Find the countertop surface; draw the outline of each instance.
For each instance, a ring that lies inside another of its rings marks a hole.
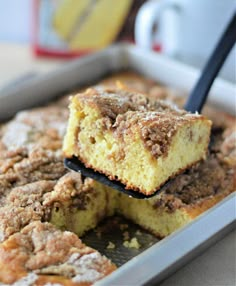
[[[213,245],[196,258],[180,269],[160,284],[162,286],[168,286],[172,285],[179,286],[202,286],[206,285],[223,286],[236,286],[236,229],[228,234],[222,239]],[[6,87],[13,80],[19,81],[19,79],[34,75],[36,73],[44,73],[54,70],[63,65],[63,61],[36,58],[32,55],[30,47],[21,45],[0,44],[0,94],[1,92],[1,88]]]

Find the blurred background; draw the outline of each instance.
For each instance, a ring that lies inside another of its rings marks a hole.
[[[1,21],[0,30],[0,38],[1,42],[26,43],[30,43],[30,37],[31,15],[31,0],[12,0],[10,1],[0,0],[0,17]]]
[[[107,0],[14,0],[8,1],[0,0],[0,87],[4,86],[12,79],[22,75],[27,78],[33,76],[37,73],[52,70],[71,58],[83,56],[118,42],[127,42],[131,44],[136,44],[145,49],[151,49],[177,59],[191,65],[202,68],[206,58],[212,49],[215,39],[224,28],[224,24],[221,19],[227,20],[233,10],[232,6],[236,3],[232,0],[205,0],[193,1],[177,0],[173,1],[183,10],[179,15],[172,9],[163,12],[161,7],[155,7],[163,2],[170,2],[166,0],[149,1],[141,0],[121,0],[117,1]],[[221,75],[224,79],[235,82],[235,48]],[[154,3],[154,8],[149,8],[142,12],[148,13],[144,18],[140,16],[137,23],[138,14],[148,1]],[[200,22],[203,24],[203,28],[208,34],[203,39]],[[195,38],[190,38],[187,29],[188,26]],[[188,55],[189,51],[183,48],[188,46],[192,54]],[[213,5],[215,9],[208,10],[209,5]],[[204,57],[199,54],[202,46]],[[205,19],[203,11],[208,11]],[[195,41],[199,35],[199,41],[195,45]],[[199,26],[197,31],[195,36],[196,26]],[[153,18],[153,11],[157,16]],[[212,38],[210,35],[218,34]],[[194,16],[190,15],[194,10]],[[218,15],[221,10],[221,16]]]
[[[88,0],[11,0],[10,1],[0,0],[0,88],[11,82],[12,77],[22,81],[21,75],[25,78],[29,78],[39,72],[43,72],[52,70],[58,67],[62,63],[75,57],[79,57],[103,48],[115,42],[126,41],[132,43],[134,42],[134,24],[136,13],[145,0],[126,0],[116,1],[116,6],[112,0],[98,0],[100,1]]]

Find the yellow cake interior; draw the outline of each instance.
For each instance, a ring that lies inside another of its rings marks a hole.
[[[75,209],[71,210],[71,205],[67,203],[57,204],[52,210],[50,220],[51,223],[61,229],[66,229],[75,233],[80,237],[84,235],[87,231],[95,228],[104,218],[112,216],[116,214],[121,215],[139,225],[159,237],[164,237],[191,221],[194,217],[188,213],[184,207],[176,210],[172,213],[164,208],[156,208],[155,205],[157,198],[153,198],[142,200],[128,197],[129,196],[118,193],[117,191],[102,185],[97,182],[93,182],[94,187],[96,190],[96,197],[87,204],[86,209],[82,210]],[[107,199],[103,199],[105,195]]]
[[[87,231],[96,227],[100,221],[106,217],[114,214],[115,210],[115,204],[109,203],[108,196],[107,191],[107,187],[100,184],[96,184],[91,180],[88,179],[89,183],[88,189],[89,188],[93,189],[93,194],[88,193],[86,194],[83,202],[84,206],[79,207],[79,201],[81,201],[79,197],[73,199],[73,195],[68,201],[57,203],[59,202],[54,203],[53,206],[50,217],[50,222],[55,225],[61,229],[67,230],[71,231],[75,233],[80,237]],[[112,202],[112,193],[109,198]],[[72,193],[73,189],[69,190],[69,192]]]

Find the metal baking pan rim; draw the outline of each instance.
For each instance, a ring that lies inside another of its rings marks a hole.
[[[180,88],[187,92],[193,87],[199,75],[199,70],[192,67],[156,53],[144,51],[132,45],[124,44],[117,44],[106,49],[80,59],[74,60],[66,64],[62,64],[56,71],[50,72],[38,76],[6,90],[0,90],[0,121],[8,119],[14,115],[17,111],[39,105],[82,85],[92,83],[109,73],[117,71],[122,69],[129,68],[148,77],[161,82],[174,88]],[[223,110],[235,115],[236,112],[235,107],[230,98],[235,92],[235,86],[231,83],[217,77],[213,85],[209,96],[208,101],[219,107]]]
[[[116,72],[123,68],[129,68],[153,79],[187,91],[191,89],[198,77],[199,71],[186,65],[156,54],[142,51],[134,46],[121,44],[113,46],[105,50],[90,56],[72,62],[54,72],[38,77],[19,86],[0,94],[0,120],[11,116],[16,112],[32,105],[38,105],[74,88],[74,87],[92,82],[100,78],[110,72]],[[112,274],[97,283],[96,285],[142,285],[153,279],[159,281],[174,271],[184,263],[197,255],[199,251],[219,238],[231,229],[235,221],[234,205],[235,201],[235,195],[230,195],[215,206],[202,214],[192,222],[156,244],[122,266]],[[235,110],[232,101],[235,88],[232,84],[220,79],[217,79],[212,89],[210,99],[216,105],[234,114]],[[193,244],[191,234],[200,229],[204,227],[204,232],[197,241]],[[181,241],[186,243],[186,238],[189,244],[187,249],[183,246],[179,253],[175,254],[176,246]],[[164,253],[157,269],[158,255],[160,252]],[[205,223],[213,223],[213,228],[205,228]],[[170,260],[163,260],[166,256]],[[173,73],[178,75],[173,78]],[[170,254],[174,254],[174,256],[169,257]]]

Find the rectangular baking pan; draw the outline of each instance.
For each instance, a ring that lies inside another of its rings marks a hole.
[[[191,90],[199,75],[199,71],[183,64],[155,53],[143,51],[134,46],[122,44],[113,46],[107,49],[89,56],[73,61],[64,65],[56,71],[36,77],[13,87],[0,92],[0,120],[3,121],[13,116],[17,111],[46,103],[51,100],[85,85],[92,84],[107,75],[125,69],[132,70],[166,85],[179,89],[186,93]],[[162,240],[157,242],[153,245],[121,266],[112,274],[95,284],[97,285],[144,285],[151,282],[156,283],[162,280],[223,236],[235,227],[235,195],[231,194],[219,203],[201,215],[192,222]],[[212,104],[231,114],[235,115],[235,105],[234,98],[235,88],[232,84],[221,79],[217,79],[212,87],[208,101]]]

